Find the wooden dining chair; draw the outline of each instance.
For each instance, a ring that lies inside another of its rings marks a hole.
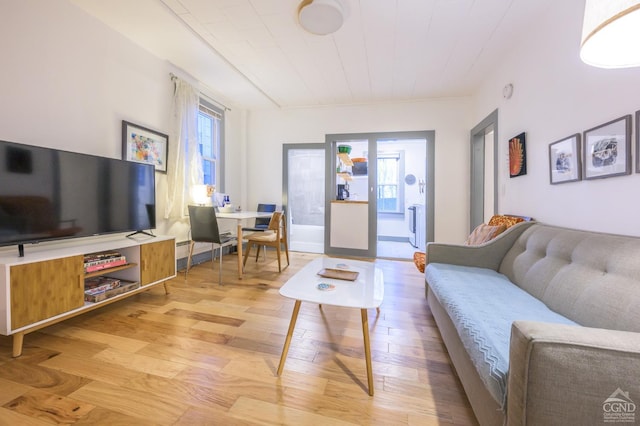
[[[251,234],[246,237],[246,246],[243,263],[245,266],[253,245],[257,246],[256,261],[257,261],[262,247],[273,247],[276,249],[279,273],[282,269],[281,264],[281,254],[283,245],[285,253],[288,267],[290,265],[287,237],[286,219],[283,212],[274,212],[271,217],[267,231]]]
[[[242,227],[243,234],[245,232],[263,232],[267,231],[270,221],[270,217],[261,217],[255,219],[254,227]],[[261,212],[266,212],[271,213],[276,211],[276,204],[267,204],[259,203],[256,211]],[[266,247],[263,253],[264,258],[266,261]]]
[[[212,261],[215,265],[215,253],[217,247],[219,250],[219,284],[222,285],[222,253],[223,247],[234,244],[237,239],[233,236],[220,234],[214,207],[208,206],[198,206],[188,205],[191,239],[185,275],[185,280],[191,266],[193,251],[196,242],[204,242],[212,244]]]

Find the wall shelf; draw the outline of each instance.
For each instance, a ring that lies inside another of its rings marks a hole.
[[[342,163],[346,166],[353,166],[353,162],[347,153],[337,153],[338,157]]]
[[[126,269],[132,268],[137,266],[137,264],[133,263],[127,263],[127,264],[119,266],[107,268],[98,271],[87,273],[85,273],[85,278],[89,278],[101,276],[114,272]]]

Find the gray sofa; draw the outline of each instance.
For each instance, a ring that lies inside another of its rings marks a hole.
[[[523,222],[512,227],[489,242],[479,246],[467,246],[433,243],[428,244],[425,274],[427,300],[455,368],[480,425],[585,425],[617,420],[640,421],[640,384],[640,238],[620,236],[555,227],[535,222]]]

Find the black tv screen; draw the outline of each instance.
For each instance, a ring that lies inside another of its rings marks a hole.
[[[155,228],[155,169],[152,165],[9,142],[0,141],[0,245],[10,245],[39,242],[47,240],[98,235],[112,233],[147,230]]]

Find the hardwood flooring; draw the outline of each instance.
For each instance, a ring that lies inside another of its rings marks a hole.
[[[373,309],[369,316],[375,395],[368,396],[360,310],[302,303],[283,376],[275,376],[294,302],[279,295],[278,287],[316,255],[291,252],[291,266],[278,273],[274,253],[269,252],[266,260],[248,261],[244,280],[237,280],[235,255],[223,256],[223,286],[219,286],[211,261],[191,268],[186,281],[182,272],[167,284],[170,292],[167,296],[161,286],[25,336],[23,356],[11,359],[11,339],[0,335],[0,425],[275,425],[476,425],[475,419],[443,345],[424,296],[424,279],[411,262],[377,260],[384,271],[385,297],[378,317]]]

